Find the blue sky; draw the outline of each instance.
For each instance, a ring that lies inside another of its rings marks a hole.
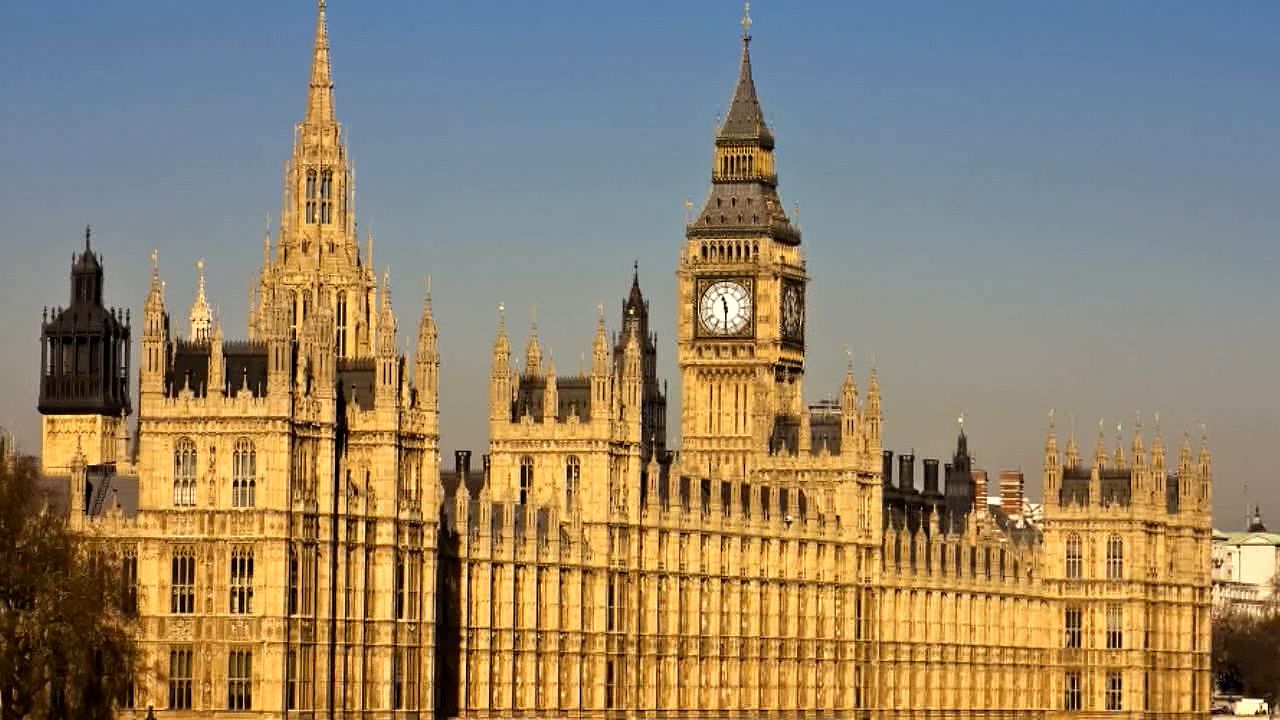
[[[766,116],[776,131],[782,198],[798,205],[810,267],[808,397],[813,401],[837,390],[846,344],[854,349],[862,384],[875,356],[884,388],[887,445],[928,457],[949,453],[962,411],[981,466],[1023,468],[1038,489],[1046,412],[1055,407],[1063,435],[1074,413],[1086,450],[1102,417],[1109,431],[1160,411],[1168,443],[1206,423],[1215,453],[1217,525],[1239,526],[1248,496],[1280,523],[1280,488],[1269,452],[1280,440],[1280,330],[1275,319],[1280,217],[1280,6],[1273,2],[804,2],[754,2],[755,74]],[[660,370],[675,388],[673,278],[685,198],[700,202],[708,185],[712,124],[727,102],[737,70],[740,5],[733,1],[435,3],[331,0],[329,19],[338,115],[350,132],[361,228],[376,231],[378,265],[391,264],[402,335],[416,327],[424,274],[431,273],[444,363],[442,450],[483,447],[488,358],[498,302],[508,305],[515,345],[523,348],[525,308],[536,306],[541,339],[566,372],[589,347],[597,302],[607,302],[613,322],[636,258],[660,336]],[[66,302],[68,261],[88,222],[107,261],[109,301],[140,311],[152,247],[158,248],[173,314],[183,316],[194,289],[196,259],[207,257],[209,292],[230,334],[242,335],[249,279],[259,260],[264,215],[277,212],[292,126],[302,115],[314,20],[311,2],[47,2],[0,4],[0,239],[7,261],[0,271],[1,333],[0,419],[31,450],[39,446],[35,402],[40,308]]]

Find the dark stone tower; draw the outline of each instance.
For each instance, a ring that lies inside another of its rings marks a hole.
[[[643,384],[641,422],[642,429],[641,456],[646,463],[656,453],[660,461],[664,457],[666,450],[666,393],[657,376],[657,335],[649,330],[649,303],[644,297],[638,283],[638,261],[634,268],[633,279],[628,297],[623,303],[622,332],[618,338],[613,351],[615,367],[621,367],[628,337],[635,333],[640,345]]]
[[[44,417],[42,459],[45,468],[69,466],[75,452],[81,452],[89,465],[115,462],[118,440],[123,436],[123,418],[131,412],[129,388],[130,329],[128,312],[103,306],[104,273],[100,257],[91,250],[91,230],[86,227],[84,251],[72,259],[70,304],[64,308],[46,309],[42,323],[41,350],[42,360],[38,409]]]

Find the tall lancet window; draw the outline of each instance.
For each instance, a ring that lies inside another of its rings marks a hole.
[[[195,506],[196,472],[196,448],[194,442],[188,438],[181,438],[175,444],[174,459],[173,501],[175,506]]]
[[[317,204],[316,200],[317,192],[317,173],[313,170],[307,172],[305,192],[306,197],[305,208],[305,222],[308,224],[315,224],[317,217]]]
[[[232,503],[233,507],[254,507],[255,503],[256,479],[256,451],[253,442],[245,437],[236,442],[233,457],[233,472]]]
[[[332,195],[333,173],[330,171],[326,171],[321,174],[320,187],[320,224],[327,224],[331,223]]]
[[[526,456],[520,460],[519,493],[519,505],[525,505],[529,498],[532,488],[534,473],[533,458]]]
[[[565,484],[565,491],[566,513],[572,512],[574,506],[578,495],[578,489],[580,478],[580,464],[579,459],[575,456],[569,456],[566,461]]]
[[[337,355],[341,358],[346,357],[347,335],[347,295],[345,291],[341,291],[337,294],[336,309],[337,336],[336,339]]]

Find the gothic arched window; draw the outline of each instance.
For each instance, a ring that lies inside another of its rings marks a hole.
[[[346,357],[347,303],[347,295],[345,291],[340,291],[337,295],[336,305],[337,343],[337,354],[339,358]]]
[[[578,496],[578,492],[580,477],[580,464],[579,459],[575,456],[569,456],[566,461],[565,468],[565,492],[566,512],[571,511]]]
[[[531,457],[525,455],[520,462],[519,493],[519,505],[525,505],[531,492],[532,488],[534,473],[533,461]]]
[[[175,442],[174,453],[173,501],[175,506],[195,506],[196,466],[197,453],[195,443],[190,438],[181,438]]]
[[[1080,579],[1083,574],[1083,559],[1081,538],[1078,535],[1072,534],[1066,538],[1065,559],[1065,574],[1067,579]]]
[[[317,204],[315,200],[317,192],[317,175],[315,171],[307,171],[305,194],[306,194],[305,211],[305,223],[311,224],[316,222]]]
[[[1108,538],[1106,555],[1107,575],[1107,579],[1111,581],[1116,581],[1123,580],[1124,574],[1124,544],[1122,538],[1117,535],[1113,535]]]
[[[233,474],[232,507],[254,507],[255,503],[256,479],[256,450],[252,441],[246,438],[240,438],[235,445],[233,455]]]

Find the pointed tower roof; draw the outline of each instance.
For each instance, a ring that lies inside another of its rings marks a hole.
[[[744,4],[744,14],[741,24],[743,28],[741,57],[739,75],[727,112],[717,134],[717,140],[749,140],[758,142],[759,146],[769,149],[773,148],[773,136],[764,119],[753,78],[750,51],[751,37],[750,33],[751,21],[748,2]]]
[[[774,137],[764,118],[754,82],[750,50],[751,22],[748,2],[741,23],[743,27],[741,57],[738,78],[726,113],[716,130],[711,189],[698,216],[687,227],[690,236],[741,237],[744,233],[766,235],[789,245],[800,244],[800,232],[792,223],[778,192],[774,152]]]
[[[206,297],[205,284],[204,261],[202,257],[197,263],[198,279],[197,288],[194,300],[189,312],[189,321],[190,339],[196,341],[208,340],[212,324],[212,311]]]
[[[647,314],[647,310],[642,291],[639,284],[638,275],[638,259],[633,266],[633,279],[627,300],[624,309],[624,318],[633,316],[638,317]]]
[[[304,122],[310,124],[332,124],[337,122],[334,108],[333,89],[327,32],[326,11],[326,0],[317,0],[317,20],[306,112]]]

